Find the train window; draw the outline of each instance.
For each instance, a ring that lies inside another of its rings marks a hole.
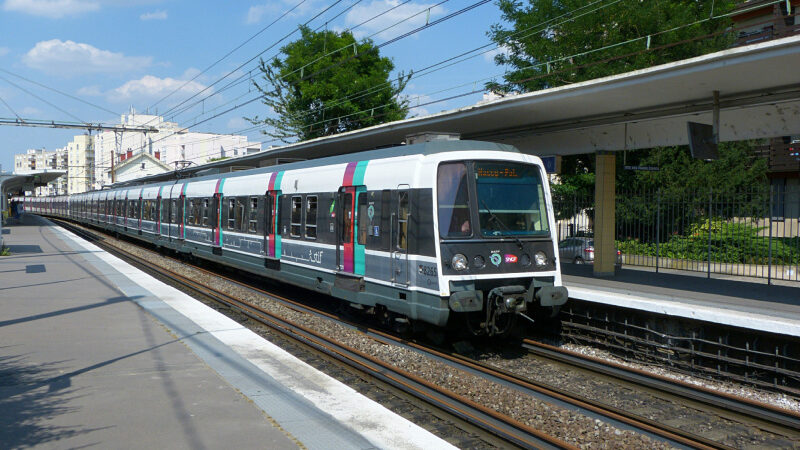
[[[203,227],[208,227],[209,225],[209,216],[210,214],[209,199],[205,198],[202,202],[202,223],[201,223]]]
[[[306,207],[305,234],[306,238],[313,239],[317,239],[317,212],[318,196],[307,196],[306,201]]]
[[[358,230],[357,235],[357,242],[362,245],[366,243],[366,241],[369,225],[367,193],[366,192],[358,193],[357,200],[357,226]]]
[[[160,215],[159,215],[161,223],[165,223],[169,222],[170,218],[169,203],[170,205],[169,200],[166,200],[162,199],[161,201],[160,210]]]
[[[236,227],[235,215],[236,211],[236,200],[237,199],[233,198],[228,199],[227,218],[228,216],[227,223],[227,228],[230,230],[234,230]]]
[[[275,208],[273,197],[267,194],[266,199],[265,218],[266,230],[266,234],[274,234],[275,230],[275,223],[274,206]]]
[[[150,207],[150,201],[148,200],[144,200],[143,203],[142,215],[142,219],[148,221],[151,219],[149,205]]]
[[[177,223],[177,210],[178,212],[177,205],[177,200],[173,199],[174,200],[171,200],[169,216],[170,218],[170,223]]]
[[[157,209],[158,203],[157,205],[157,200],[151,200],[150,203],[150,210],[151,220],[153,221],[157,221],[158,219]]]
[[[189,203],[188,214],[187,224],[193,225],[195,224],[196,210],[195,204],[195,200],[191,199],[189,199]]]
[[[298,237],[301,235],[302,221],[302,197],[298,196],[293,196],[291,199],[291,222],[290,235],[294,237]]]
[[[547,235],[549,230],[543,186],[539,170],[536,166],[518,163],[481,161],[475,163],[475,182],[479,211],[479,225],[482,235],[491,237],[534,235]]]
[[[235,229],[238,231],[244,231],[243,226],[244,217],[245,213],[245,199],[241,197],[236,199],[237,204],[236,208],[235,221]]]
[[[342,232],[341,236],[342,242],[348,243],[352,242],[353,214],[352,204],[353,200],[353,195],[350,193],[345,193],[342,206],[343,212],[343,223]]]
[[[468,237],[472,235],[472,229],[470,217],[470,202],[469,198],[466,165],[461,162],[442,164],[438,167],[437,190],[439,232],[440,236],[448,238],[461,237]]]
[[[250,197],[249,209],[248,214],[248,232],[253,233],[257,233],[257,226],[258,204],[258,197]]]
[[[409,205],[408,191],[402,190],[398,192],[398,219],[397,248],[403,250],[407,250],[407,237],[408,227]]]

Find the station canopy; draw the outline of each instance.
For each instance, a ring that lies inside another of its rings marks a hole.
[[[457,133],[464,139],[483,140],[511,144],[526,153],[543,156],[640,149],[661,146],[688,144],[687,122],[712,123],[714,92],[718,91],[720,123],[719,141],[733,141],[800,134],[800,35],[735,48],[640,70],[550,89],[496,99],[461,108],[284,146],[251,155],[182,170],[181,177],[272,165],[283,162],[337,155],[402,144],[408,135],[430,132]],[[176,178],[174,173],[137,180],[149,182]]]

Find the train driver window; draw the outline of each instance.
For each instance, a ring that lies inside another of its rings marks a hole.
[[[302,223],[302,198],[299,196],[293,196],[291,199],[291,220],[290,235],[293,237],[300,237],[301,233]]]
[[[464,162],[441,164],[438,169],[437,186],[438,218],[440,236],[448,238],[459,237],[467,237],[472,235],[472,230],[470,218],[469,197],[467,185],[467,170]]]
[[[312,239],[317,239],[317,203],[318,199],[317,196],[308,196],[306,199],[306,217],[305,234],[307,238]]]
[[[357,243],[365,245],[369,226],[368,205],[366,192],[361,192],[357,198],[357,225],[358,229],[357,234]]]

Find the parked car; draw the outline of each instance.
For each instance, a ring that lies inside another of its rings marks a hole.
[[[577,264],[590,264],[594,262],[594,242],[592,237],[569,237],[559,242],[559,257],[562,262],[569,262]],[[617,255],[615,265],[621,266],[622,262],[621,252],[617,249],[615,249]]]

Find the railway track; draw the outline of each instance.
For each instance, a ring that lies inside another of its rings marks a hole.
[[[59,221],[58,223],[106,250],[149,272],[157,274],[183,287],[241,313],[287,338],[296,341],[367,375],[393,387],[474,426],[517,446],[524,448],[571,449],[575,447],[484,406],[478,404],[405,371],[355,349],[343,345],[330,338],[301,325],[293,323],[260,307],[198,282],[113,246],[102,243],[83,230]]]
[[[409,394],[454,416],[518,446],[542,448],[567,448],[568,444],[451,392],[442,389],[412,374],[396,368],[360,351],[348,348],[303,326],[291,323],[260,308],[178,274],[169,274],[170,278],[185,287],[237,310],[285,335],[290,336],[319,351]],[[499,370],[462,356],[436,350],[427,346],[405,341],[380,330],[365,329],[363,325],[348,324],[375,339],[389,344],[407,347],[448,364],[496,383],[511,387],[523,394],[565,407],[592,417],[597,417],[618,427],[632,429],[673,446],[696,448],[730,448],[720,443],[631,413]],[[731,398],[722,404],[713,391],[706,392],[702,389],[691,392],[697,386],[683,386],[680,393],[676,388],[666,389],[664,379],[659,382],[646,385],[648,389],[659,389],[719,408],[726,408],[764,423],[769,427],[792,427],[798,418],[783,414],[776,408],[764,408],[747,401]],[[340,321],[340,318],[230,278],[221,276],[228,281],[276,299],[295,309]],[[529,341],[524,344],[530,351],[564,363],[569,361],[568,356],[557,356],[557,349]],[[603,369],[599,361],[592,361],[598,373],[632,382],[633,375],[623,375],[620,367]],[[150,262],[129,254],[125,258],[150,267]],[[163,276],[166,270],[157,265],[155,270]],[[217,277],[221,275],[195,267]],[[113,247],[109,250],[118,253],[123,251]],[[591,370],[586,366],[580,366],[584,370]],[[638,378],[648,378],[639,373]]]

